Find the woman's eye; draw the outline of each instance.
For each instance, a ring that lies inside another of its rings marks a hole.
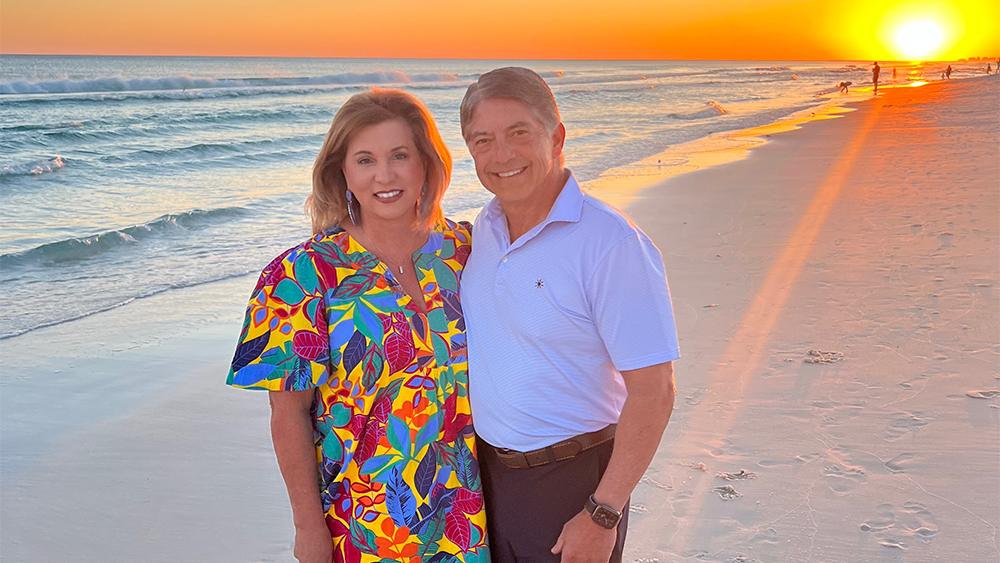
[[[365,165],[370,163],[373,161],[369,158],[361,158],[356,162],[360,165]]]
[[[393,158],[399,160],[405,159],[409,156],[405,153],[396,153]]]

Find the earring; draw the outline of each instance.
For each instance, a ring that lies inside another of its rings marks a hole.
[[[358,221],[355,215],[353,208],[354,207],[353,202],[354,200],[352,192],[350,190],[346,190],[346,194],[347,204],[349,216],[353,224],[356,226],[358,225]]]
[[[428,188],[426,181],[422,187],[421,194],[415,203],[415,210],[418,216],[421,214],[423,205]]]

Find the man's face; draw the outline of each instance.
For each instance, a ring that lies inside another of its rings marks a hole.
[[[474,159],[478,176],[483,185],[504,203],[524,202],[537,190],[556,178],[561,178],[561,168],[560,159],[565,133],[561,123],[554,132],[549,132],[528,106],[516,100],[503,98],[494,98],[481,101],[474,110],[468,129],[467,145]]]

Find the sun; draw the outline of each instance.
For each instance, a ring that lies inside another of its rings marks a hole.
[[[965,23],[962,13],[955,4],[947,0],[905,0],[892,5],[882,13],[876,31],[877,40],[890,55],[898,60],[934,60],[944,55],[965,33]]]
[[[895,51],[907,59],[912,60],[923,60],[939,50],[943,41],[944,33],[940,26],[931,20],[917,20],[900,25],[893,35]]]

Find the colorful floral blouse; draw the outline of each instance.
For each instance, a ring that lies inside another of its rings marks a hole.
[[[313,413],[321,498],[335,546],[335,562],[352,563],[386,561],[452,563],[490,563],[484,508],[469,408],[465,327],[457,287],[471,247],[470,225],[444,221],[433,229],[425,246],[413,256],[428,313],[421,313],[384,264],[341,229],[332,229],[281,255],[264,269],[250,302],[227,384],[237,387],[277,391],[316,389]]]

